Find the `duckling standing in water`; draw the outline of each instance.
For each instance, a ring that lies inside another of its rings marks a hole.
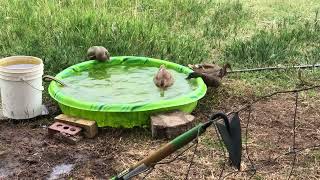
[[[109,60],[110,56],[109,52],[108,51],[105,47],[101,46],[93,46],[88,49],[87,54],[88,59],[93,60],[97,60],[102,62],[107,61]]]
[[[156,75],[155,75],[153,80],[155,85],[159,88],[160,88],[161,92],[161,96],[164,96],[164,90],[169,87],[173,85],[174,81],[174,79],[170,72],[165,68],[165,65],[161,65],[159,69],[159,70]]]
[[[208,87],[212,87],[216,88],[220,86],[221,84],[221,80],[227,73],[227,69],[231,69],[231,65],[228,63],[221,67],[215,64],[205,64],[189,65],[193,70],[195,72],[190,73],[186,79],[201,77],[205,83]]]

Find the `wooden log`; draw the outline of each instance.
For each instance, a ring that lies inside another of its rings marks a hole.
[[[193,115],[189,114],[179,111],[173,111],[175,112],[171,112],[163,114],[159,114],[152,116],[151,117],[151,125],[152,137],[155,138],[166,138],[171,139],[177,136],[193,127],[193,122],[195,118]]]

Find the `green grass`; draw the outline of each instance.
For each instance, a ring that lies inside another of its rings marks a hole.
[[[213,140],[212,137],[207,137],[207,136],[203,138],[201,143],[202,143],[208,148],[214,149],[218,149],[218,150],[222,148],[226,150],[226,148],[224,144],[221,144],[219,140]]]
[[[230,62],[234,69],[282,65],[290,66],[294,65],[320,63],[320,0],[188,0],[46,0],[0,0],[0,57],[15,55],[30,55],[39,57],[44,60],[46,74],[54,75],[69,66],[86,60],[85,57],[87,48],[93,45],[102,45],[108,48],[112,56],[125,55],[145,56],[163,59],[186,65],[190,63],[210,62],[214,61],[218,63]],[[276,90],[293,88],[298,82],[296,70],[233,74],[228,76],[233,84],[227,84],[225,87],[208,94],[203,101],[201,108],[202,112],[214,110],[212,104],[224,103],[226,99],[219,94],[225,94],[236,97],[244,97],[250,90],[259,95]],[[320,84],[320,69],[303,71],[303,76],[306,80]],[[203,142],[206,147],[217,149],[222,147],[218,141],[213,141],[209,138],[204,138]],[[263,179],[263,176],[256,175],[254,179]],[[311,96],[316,96],[316,92],[310,91]],[[319,154],[315,158],[319,160]]]
[[[283,23],[279,23],[277,28],[273,28],[269,30],[261,30],[257,32],[248,40],[236,40],[225,48],[224,51],[225,58],[232,62],[240,66],[247,65],[263,66],[281,64],[298,64],[305,63],[314,64],[319,61],[320,47],[320,26],[318,23],[316,14],[314,22],[307,21],[302,24],[297,24],[293,27],[289,27],[291,22],[284,21]]]
[[[234,68],[259,67],[281,64],[286,65],[293,65],[319,62],[320,52],[320,19],[319,14],[320,4],[318,0],[273,1],[253,0],[238,1],[234,0],[227,1],[201,0],[180,0],[176,1],[164,0],[159,1],[155,0],[120,0],[114,1],[88,0],[0,0],[0,56],[21,55],[30,55],[37,56],[43,59],[45,64],[45,73],[53,75],[71,65],[85,60],[86,49],[93,45],[102,45],[107,47],[113,56],[120,55],[127,55],[146,56],[170,60],[181,64],[196,63],[204,61],[223,63],[224,62],[231,62]],[[257,86],[261,88],[267,84],[273,87],[288,87],[295,83],[292,79],[294,72],[284,73],[271,73],[263,73],[245,74],[233,76],[230,78],[241,78],[253,86]],[[308,73],[310,77],[317,76],[319,72]]]

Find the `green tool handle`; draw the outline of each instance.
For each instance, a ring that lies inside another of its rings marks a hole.
[[[158,162],[170,155],[196,138],[200,135],[205,132],[206,128],[212,123],[208,122],[210,123],[204,123],[206,124],[201,123],[188,131],[180,135],[168,143],[163,146],[159,149],[148,156],[134,165],[128,169],[124,171],[117,176],[112,178],[114,180],[130,179],[132,177],[152,167]]]

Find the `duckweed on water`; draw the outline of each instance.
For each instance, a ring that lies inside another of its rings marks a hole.
[[[168,69],[172,74],[176,82],[164,92],[164,96],[161,97],[159,89],[154,85],[153,78],[159,69],[157,67],[125,66],[121,65],[113,66],[109,66],[98,64],[91,69],[79,72],[63,79],[65,83],[69,85],[69,87],[63,87],[62,90],[64,94],[73,98],[83,101],[104,103],[109,104],[122,104],[143,103],[147,103],[175,98],[192,92],[196,87],[193,81],[186,81],[186,74],[180,73],[170,69]]]

